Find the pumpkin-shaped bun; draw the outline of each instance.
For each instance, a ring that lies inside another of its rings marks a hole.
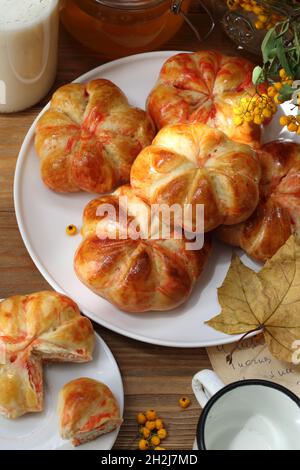
[[[134,162],[131,172],[131,185],[137,195],[150,204],[166,204],[170,206],[178,203],[183,209],[189,203],[194,209],[191,223],[193,231],[197,230],[196,211],[197,205],[204,205],[204,231],[209,231],[222,224],[229,225],[244,221],[251,215],[257,206],[259,195],[259,184],[261,172],[260,165],[255,152],[249,146],[232,141],[222,132],[202,124],[178,124],[164,127],[157,135],[152,144],[143,150]]]
[[[44,113],[37,124],[35,144],[37,153],[40,157],[41,169],[41,176],[45,184],[51,189],[58,192],[73,192],[81,190],[98,193],[108,192],[118,185],[128,182],[132,163],[140,151],[146,146],[150,144],[154,136],[153,127],[144,110],[130,106],[127,99],[121,90],[110,81],[103,79],[98,79],[85,84],[71,83],[60,88],[54,93],[49,110]]]
[[[246,251],[248,255],[255,259],[263,262],[272,257],[293,233],[300,237],[300,145],[295,143],[275,141],[264,145],[258,154],[262,170],[262,177],[260,187],[260,199],[258,207],[251,217],[246,221],[237,225],[229,226],[223,226],[218,229],[218,235],[225,242],[240,247]]]
[[[231,139],[257,147],[260,142],[260,127],[252,123],[245,123],[239,127],[233,124],[233,108],[239,105],[240,99],[244,96],[248,97],[255,95],[255,88],[252,82],[252,73],[254,65],[250,62],[240,57],[226,56],[214,51],[201,51],[193,53],[180,53],[168,59],[162,67],[157,83],[148,98],[147,109],[149,114],[155,123],[158,129],[171,124],[200,122],[221,130],[227,134]]]
[[[187,300],[204,268],[212,245],[207,241],[197,247],[183,237],[177,238],[176,233],[169,227],[168,234],[161,233],[157,217],[152,217],[150,206],[134,194],[130,186],[122,186],[112,194],[91,201],[86,207],[84,212],[82,229],[83,241],[76,252],[74,262],[76,274],[83,283],[94,292],[108,300],[120,309],[129,312],[139,313],[154,310],[160,311],[173,309]],[[112,208],[111,216],[106,212]]]

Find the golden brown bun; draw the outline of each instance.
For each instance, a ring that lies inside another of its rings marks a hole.
[[[28,412],[41,411],[43,406],[43,394],[42,361],[75,362],[86,362],[92,360],[92,353],[94,345],[94,334],[91,322],[80,314],[78,307],[71,299],[58,293],[45,291],[25,296],[15,296],[0,302],[0,413],[9,418],[16,418]]]
[[[252,83],[252,72],[255,65],[240,57],[229,57],[213,51],[201,51],[193,53],[180,53],[167,60],[163,66],[156,85],[148,98],[147,109],[149,114],[155,123],[158,129],[171,124],[200,122],[223,131],[233,140],[257,147],[260,142],[260,127],[254,124],[245,123],[240,126],[234,126],[232,108],[237,106],[242,96],[255,95],[255,89]]]
[[[261,171],[259,163],[255,153],[249,146],[232,141],[222,132],[202,124],[180,124],[165,127],[158,133],[152,144],[141,152],[133,164],[131,172],[131,184],[133,189],[139,196],[150,204],[181,204],[204,205],[204,231],[209,231],[221,224],[231,225],[246,220],[253,212],[257,206],[259,194],[258,189]],[[193,230],[196,230],[196,221],[193,217]]]
[[[273,256],[293,232],[300,236],[300,145],[294,143],[275,141],[264,145],[258,154],[262,169],[262,178],[260,188],[260,202],[254,214],[246,221],[235,226],[225,227],[220,227],[217,232],[220,239],[232,245],[241,247],[253,258],[260,261],[265,261]]]
[[[132,189],[128,186],[122,186],[113,194],[91,201],[84,210],[82,234],[84,239],[77,251],[74,262],[76,273],[80,280],[89,288],[115,305],[122,310],[129,312],[143,312],[151,310],[171,310],[186,301],[202,271],[210,251],[210,244],[208,240],[202,249],[196,251],[186,250],[186,239],[175,239],[173,235],[170,239],[133,239],[128,237],[122,240],[119,223],[109,222],[106,215],[100,216],[98,210],[107,204],[111,204],[115,209],[117,216],[124,210],[119,204],[119,196],[126,196],[128,205],[128,224],[125,228],[130,233],[133,224],[145,234],[145,223],[149,223],[148,227],[152,229],[150,221],[150,207],[133,193]],[[116,227],[117,238],[113,239],[113,231]]]
[[[76,446],[95,439],[101,435],[112,431],[121,426],[122,422],[118,403],[108,386],[98,381],[88,378],[78,378],[66,384],[60,391],[58,408],[60,423],[60,432],[63,439],[70,439],[75,447]]]
[[[59,192],[72,192],[81,190],[98,193],[102,193],[110,191],[116,186],[129,181],[130,169],[133,161],[138,154],[145,146],[150,144],[154,136],[153,126],[144,111],[130,106],[126,97],[118,87],[108,80],[98,79],[85,84],[72,83],[59,88],[53,95],[50,108],[40,119],[36,127],[36,133],[35,146],[41,162],[41,175],[44,182],[50,189]]]

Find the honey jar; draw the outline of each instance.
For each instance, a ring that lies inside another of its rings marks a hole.
[[[76,39],[86,46],[102,55],[110,57],[118,57],[156,49],[171,38],[180,28],[188,11],[191,0],[176,1],[172,0],[65,0],[61,13],[64,26]]]

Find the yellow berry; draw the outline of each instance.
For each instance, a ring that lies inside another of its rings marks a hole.
[[[145,426],[145,427],[151,431],[153,431],[155,428],[155,421],[146,421]]]
[[[258,20],[262,22],[262,23],[266,23],[268,19],[267,16],[263,15],[259,15],[258,18]]]
[[[159,437],[157,435],[153,435],[155,436],[152,436],[151,440],[151,444],[154,446],[159,446],[160,442],[161,442]]]
[[[251,122],[253,121],[253,117],[248,111],[246,114],[245,112],[244,119],[246,122]]]
[[[260,22],[262,21],[257,20],[255,23],[255,28],[259,30],[264,28],[264,23]]]
[[[145,424],[147,420],[145,415],[143,414],[145,413],[140,413],[142,412],[138,413],[137,417],[136,418],[137,423],[140,424]]]
[[[228,8],[232,10],[237,8],[238,6],[238,2],[235,0],[227,0],[227,4]]]
[[[273,114],[275,114],[277,111],[277,107],[275,103],[270,103],[270,108]]]
[[[75,225],[69,224],[71,225],[68,225],[66,229],[66,233],[70,236],[73,236],[77,234],[77,229]]]
[[[164,428],[164,425],[162,420],[160,419],[156,419],[155,424],[156,429],[158,430]]]
[[[140,431],[144,438],[147,439],[150,437],[151,432],[148,428],[144,427],[142,427]]]
[[[275,90],[274,86],[269,86],[267,91],[268,95],[268,96],[273,97],[276,95],[276,88]]]
[[[274,83],[274,86],[277,91],[278,91],[282,88],[283,84],[281,82],[278,82]]]
[[[280,69],[279,74],[280,78],[285,79],[287,76],[285,69],[281,68],[283,69]]]
[[[227,0],[227,4],[233,6],[238,4],[239,2],[239,0]]]
[[[265,118],[271,118],[272,116],[272,112],[270,108],[265,108],[262,113]]]
[[[166,449],[158,446],[153,449],[155,450],[166,450]]]
[[[297,133],[299,136],[300,134],[300,126],[298,126]]]
[[[167,433],[166,429],[162,428],[163,429],[159,429],[157,432],[158,437],[161,439],[165,439],[167,437]]]
[[[243,112],[243,108],[240,106],[233,109],[234,114],[241,115]]]
[[[263,123],[263,118],[261,116],[257,115],[255,115],[253,120],[255,124],[260,125]]]
[[[148,440],[142,439],[139,442],[139,449],[142,450],[147,450],[149,449],[149,445],[147,441]]]
[[[253,9],[253,12],[257,15],[259,15],[263,13],[263,9],[261,7],[257,6],[256,5]]]
[[[185,397],[182,397],[181,399],[180,397],[179,404],[183,409],[187,408],[190,404],[191,403],[189,398]]]
[[[290,123],[289,123],[287,127],[288,131],[293,132],[297,132],[299,127],[296,123],[292,122]]]
[[[156,419],[157,417],[157,415],[155,411],[153,410],[149,410],[146,412],[146,416],[147,420],[152,421]]]
[[[289,124],[290,120],[288,116],[281,116],[279,120],[280,124],[280,125],[285,126]]]
[[[240,116],[234,116],[233,119],[234,124],[237,126],[241,125],[242,123],[243,125],[243,118]]]

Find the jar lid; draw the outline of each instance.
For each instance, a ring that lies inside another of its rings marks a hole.
[[[130,10],[139,9],[146,9],[151,8],[165,2],[170,2],[170,0],[94,0],[98,3],[107,7]]]

